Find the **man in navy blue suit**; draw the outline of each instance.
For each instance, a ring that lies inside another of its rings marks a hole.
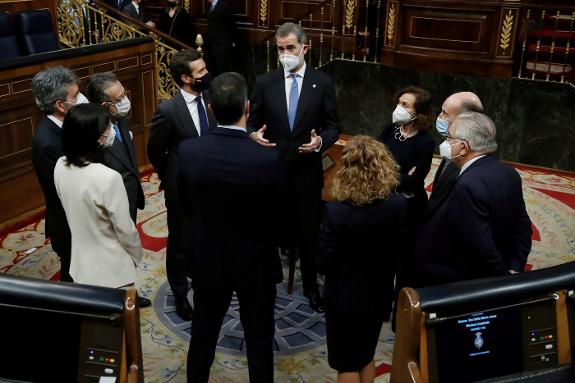
[[[531,222],[526,210],[522,192],[521,179],[517,171],[497,160],[493,154],[497,149],[495,126],[491,119],[483,114],[475,112],[466,112],[458,115],[449,128],[447,138],[440,146],[441,156],[460,168],[456,182],[448,198],[423,225],[416,241],[417,265],[424,285],[432,285],[470,279],[514,273],[523,271],[531,248]]]
[[[278,201],[283,188],[281,159],[277,151],[261,146],[249,139],[246,128],[249,105],[246,82],[240,74],[228,72],[215,78],[210,87],[210,108],[218,122],[218,127],[209,135],[182,141],[178,148],[180,194],[183,207],[191,222],[191,240],[188,249],[191,264],[194,310],[187,364],[188,382],[207,383],[221,325],[235,290],[240,306],[240,318],[245,338],[250,382],[273,382],[273,340],[275,328],[274,315],[276,284],[282,281],[282,269],[277,251]]]
[[[321,195],[323,184],[322,153],[335,143],[339,135],[339,123],[335,90],[333,80],[330,76],[307,65],[304,58],[309,50],[308,40],[303,29],[300,25],[288,22],[281,25],[276,32],[276,41],[279,58],[283,68],[271,71],[257,79],[252,100],[253,109],[248,122],[248,130],[252,139],[262,145],[275,148],[286,162],[289,196],[286,202],[290,207],[288,216],[283,218],[289,221],[284,244],[298,249],[300,258],[303,292],[309,300],[310,306],[319,312],[323,312],[323,302],[318,288],[316,267],[315,265],[321,214]]]

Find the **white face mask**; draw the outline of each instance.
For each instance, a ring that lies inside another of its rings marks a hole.
[[[300,63],[300,59],[302,55],[303,51],[303,46],[298,56],[296,56],[289,54],[281,54],[279,57],[280,62],[286,71],[291,71],[296,68]]]
[[[116,132],[112,125],[109,130],[109,132],[106,138],[106,141],[101,145],[106,148],[107,148],[112,146],[115,140]]]
[[[124,96],[119,102],[115,104],[117,111],[113,114],[116,116],[123,117],[127,116],[130,111],[131,107],[131,103],[128,97]]]
[[[89,103],[89,100],[80,92],[77,94],[76,101],[75,105],[77,105]]]
[[[406,110],[403,106],[399,105],[398,104],[392,114],[392,122],[395,124],[405,124],[410,122],[414,120],[416,118],[412,118],[412,117],[411,113]]]
[[[454,145],[460,144],[462,142],[456,142],[458,143],[451,144],[446,140],[440,144],[439,148],[440,152],[440,156],[442,159],[449,160],[450,160],[458,157],[462,155],[460,154],[452,157],[451,152],[451,147]]]

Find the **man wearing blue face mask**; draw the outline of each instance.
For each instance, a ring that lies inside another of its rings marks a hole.
[[[140,182],[138,166],[135,155],[134,145],[132,139],[132,134],[128,128],[127,117],[131,108],[131,103],[122,84],[114,73],[110,72],[92,74],[86,87],[86,92],[90,101],[101,105],[109,110],[113,128],[104,145],[106,149],[105,158],[107,166],[115,170],[122,175],[128,198],[130,216],[136,224],[137,209],[143,209],[145,204],[143,190]]]
[[[436,121],[436,130],[444,140],[448,134],[448,129],[451,124],[457,115],[463,112],[483,112],[483,106],[478,96],[472,92],[459,92],[451,95],[443,102],[441,111]],[[442,159],[434,177],[432,190],[426,211],[426,215],[432,214],[448,195],[452,188],[459,172],[459,168],[445,158],[445,153],[440,152]],[[439,147],[445,151],[445,142]]]

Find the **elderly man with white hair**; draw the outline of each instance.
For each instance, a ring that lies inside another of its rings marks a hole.
[[[488,116],[476,112],[465,112],[458,115],[448,129],[448,136],[440,146],[441,156],[460,168],[456,182],[446,202],[440,206],[432,218],[424,223],[416,241],[416,259],[422,285],[433,285],[463,280],[514,273],[523,271],[531,248],[531,222],[525,207],[520,176],[513,168],[500,162],[493,154],[497,149],[495,124]]]

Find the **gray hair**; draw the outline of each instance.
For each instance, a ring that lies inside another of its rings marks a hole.
[[[68,91],[68,87],[72,85],[77,85],[79,82],[78,76],[74,72],[67,68],[59,66],[47,68],[47,69],[36,74],[32,80],[31,85],[36,104],[40,110],[47,114],[53,114],[55,111],[55,103],[60,100],[67,101]]]
[[[303,45],[307,44],[308,40],[303,28],[301,25],[290,22],[286,22],[280,26],[276,32],[275,36],[276,40],[279,38],[283,38],[288,36],[290,34],[294,34],[296,37],[299,44]]]
[[[102,72],[100,73],[96,73],[91,76],[86,86],[86,96],[91,102],[99,104],[103,102],[110,101],[109,96],[105,93],[107,89],[113,86],[119,81],[117,77],[114,73],[110,72]]]
[[[457,121],[456,137],[466,141],[469,145],[471,150],[477,152],[491,153],[497,150],[498,146],[496,142],[496,127],[492,120],[484,114],[476,112],[465,112],[460,114],[455,118],[454,122]]]

